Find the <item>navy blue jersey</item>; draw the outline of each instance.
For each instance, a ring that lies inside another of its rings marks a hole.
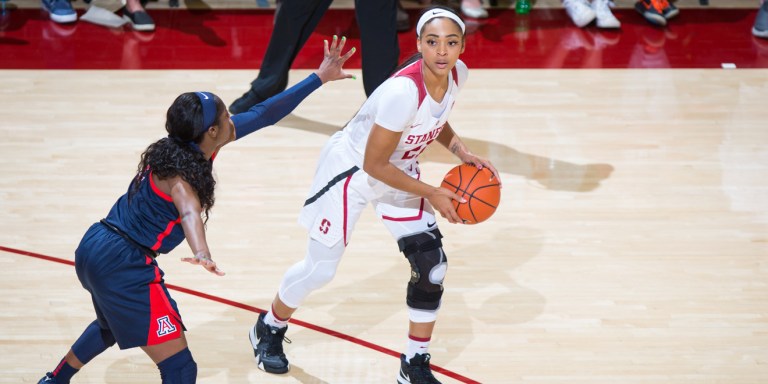
[[[179,213],[174,204],[171,196],[160,190],[153,181],[151,169],[142,173],[138,190],[130,197],[128,192],[121,196],[113,206],[105,220],[125,233],[133,240],[146,247],[159,253],[168,253],[181,243],[186,237],[180,224],[181,220]]]

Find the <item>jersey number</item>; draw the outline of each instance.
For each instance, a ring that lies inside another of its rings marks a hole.
[[[434,141],[434,139],[428,141],[420,146],[413,149],[405,152],[402,158],[404,160],[408,159],[412,159],[420,155],[426,148],[430,143]]]

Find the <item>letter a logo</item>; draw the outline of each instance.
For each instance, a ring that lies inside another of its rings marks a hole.
[[[167,336],[165,335],[171,334],[177,331],[176,326],[172,323],[167,315],[157,319],[158,327],[157,333],[158,337]]]

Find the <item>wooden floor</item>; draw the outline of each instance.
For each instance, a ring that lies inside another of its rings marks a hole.
[[[444,301],[430,351],[443,383],[764,383],[768,374],[768,144],[765,70],[473,70],[450,121],[473,150],[493,160],[503,175],[502,204],[493,219],[473,227],[440,223],[450,264]],[[369,209],[361,221],[334,282],[311,296],[294,318],[357,339],[351,340],[299,325],[289,327],[287,351],[294,369],[283,377],[258,371],[246,336],[259,310],[267,308],[286,268],[303,257],[306,233],[296,222],[320,150],[330,133],[340,128],[364,100],[359,79],[325,85],[282,122],[225,148],[216,161],[217,202],[208,225],[209,242],[225,277],[217,277],[177,260],[189,252],[184,245],[159,260],[169,284],[195,292],[172,290],[189,330],[187,337],[199,368],[198,383],[394,383],[399,361],[388,352],[405,348],[407,314],[403,301],[409,266]],[[27,253],[69,260],[87,226],[103,217],[128,184],[144,147],[164,135],[164,112],[179,92],[209,89],[230,103],[251,79],[253,71],[0,71],[0,213],[0,383],[33,383],[53,367],[94,316],[89,297],[78,283],[73,267]],[[158,370],[140,350],[110,349],[86,366],[75,378],[76,383],[159,383]],[[443,150],[429,152],[422,164],[425,180],[436,184],[455,161]],[[308,71],[294,71],[290,81],[298,82]]]

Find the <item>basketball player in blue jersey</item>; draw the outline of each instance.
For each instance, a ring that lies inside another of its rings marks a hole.
[[[185,328],[176,304],[169,294],[156,259],[159,254],[168,253],[186,239],[193,256],[180,259],[220,276],[224,274],[213,260],[205,236],[204,226],[213,203],[215,182],[212,172],[212,163],[222,146],[262,128],[274,124],[289,113],[307,96],[326,82],[353,77],[343,71],[343,64],[354,52],[354,48],[342,55],[345,39],[338,40],[334,35],[332,43],[324,42],[325,55],[319,69],[297,85],[240,114],[230,116],[225,105],[219,97],[207,92],[185,93],[177,97],[167,112],[166,129],[168,136],[150,145],[142,155],[136,175],[131,182],[126,193],[119,198],[105,218],[88,229],[75,252],[75,265],[78,278],[83,286],[91,295],[97,318],[85,330],[53,371],[46,374],[38,383],[68,384],[72,376],[92,359],[116,343],[121,349],[141,347],[159,368],[162,383],[179,384],[196,383],[197,367],[188,348],[184,334]]]
[[[407,348],[401,359],[398,383],[439,384],[431,372],[428,348],[440,305],[447,263],[435,217],[435,209],[451,223],[461,222],[452,204],[452,200],[462,201],[460,197],[449,190],[429,185],[420,180],[418,157],[431,143],[436,142],[448,148],[461,162],[490,168],[498,179],[498,174],[490,162],[471,153],[450,126],[448,119],[459,91],[468,77],[468,67],[458,58],[464,49],[464,23],[451,9],[437,7],[425,10],[417,24],[417,47],[420,53],[375,90],[348,124],[332,136],[321,153],[312,187],[298,221],[309,230],[308,250],[304,260],[292,266],[285,274],[269,312],[260,315],[249,335],[259,369],[272,373],[286,373],[290,368],[282,346],[289,318],[310,293],[331,281],[363,209],[371,203],[412,267],[406,300],[410,321]]]

